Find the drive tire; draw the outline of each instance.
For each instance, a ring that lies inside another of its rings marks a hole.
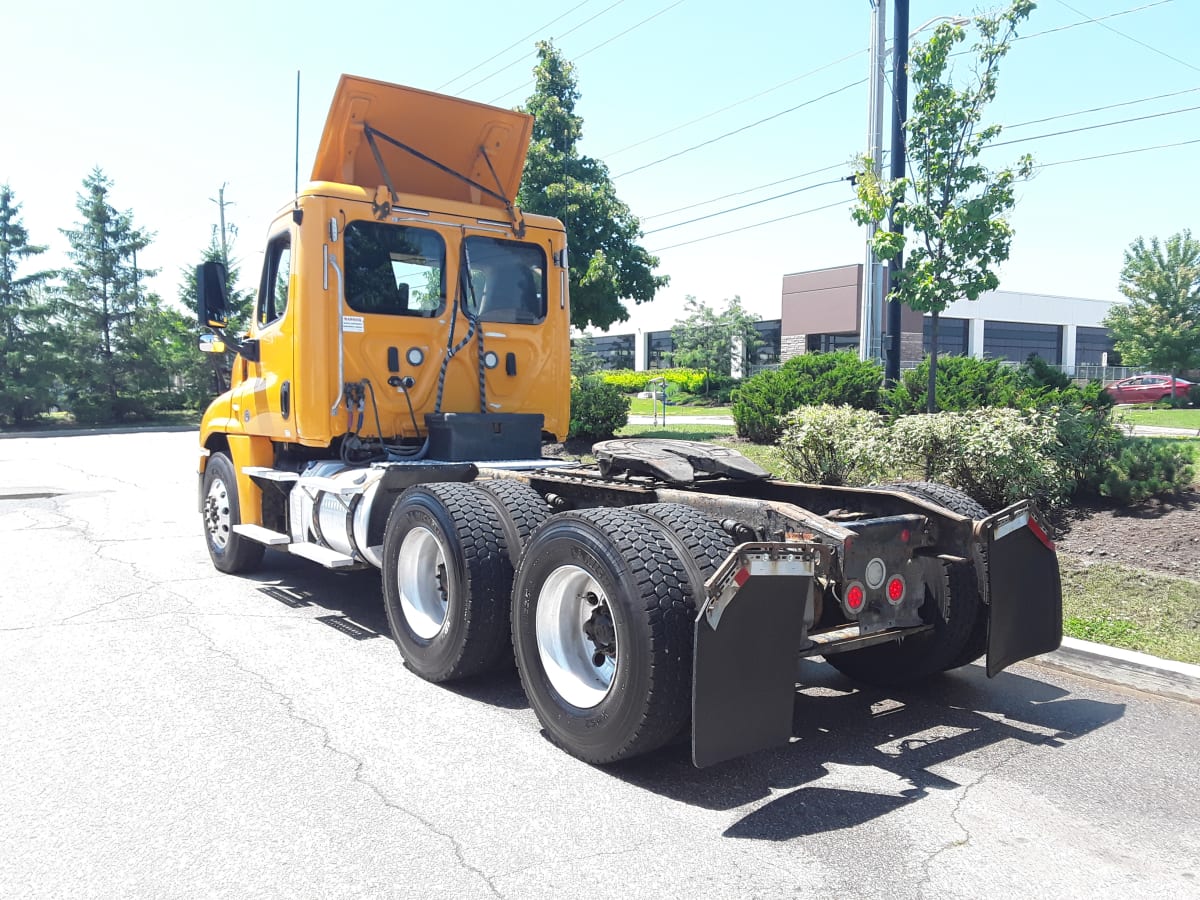
[[[393,638],[410,669],[430,682],[446,682],[482,673],[498,665],[508,648],[508,620],[513,571],[503,531],[494,516],[487,496],[473,485],[461,483],[432,483],[410,487],[400,496],[389,515],[384,538],[383,582],[385,607]]]
[[[639,511],[602,508],[567,512],[553,516],[537,530],[524,553],[513,591],[512,625],[513,645],[523,688],[549,739],[575,757],[593,764],[611,763],[655,750],[676,736],[690,717],[696,587],[674,539],[660,523]],[[597,644],[596,635],[612,641]]]
[[[242,523],[235,470],[230,457],[222,451],[209,455],[205,469],[202,487],[202,513],[208,550],[215,568],[224,573],[231,574],[247,573],[254,570],[261,564],[266,546],[235,533],[233,527]]]
[[[532,534],[551,514],[550,507],[541,494],[526,483],[508,479],[491,479],[473,483],[486,495],[495,510],[507,544],[511,564],[514,569],[518,566],[522,551]]]
[[[633,506],[629,508],[644,513],[662,524],[666,529],[677,537],[688,557],[694,561],[704,581],[711,577],[725,560],[734,547],[733,541],[716,520],[689,506],[677,503],[656,503]]]
[[[967,665],[986,652],[988,615],[980,595],[973,563],[942,563],[929,558],[927,577],[935,588],[922,610],[922,619],[935,625],[933,632],[913,636],[908,639],[828,656],[826,662],[847,676],[865,683],[887,688],[912,685],[945,671]],[[973,519],[985,518],[988,514],[981,505],[961,491],[934,482],[911,482],[881,486],[924,500]]]

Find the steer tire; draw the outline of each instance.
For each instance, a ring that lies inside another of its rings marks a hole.
[[[518,566],[521,554],[532,533],[551,515],[550,507],[540,493],[527,484],[515,480],[499,478],[474,482],[475,486],[483,491],[495,510],[501,527],[504,533],[511,563],[514,569]]]
[[[391,633],[405,661],[416,674],[430,682],[444,682],[472,676],[498,666],[508,649],[508,622],[513,570],[505,537],[486,494],[470,483],[429,483],[409,488],[400,496],[388,517],[383,546],[383,594]]]
[[[231,529],[242,522],[235,470],[231,458],[221,451],[209,456],[205,469],[202,488],[202,512],[208,550],[214,567],[223,573],[234,574],[250,572],[260,565],[265,552],[265,546],[238,534]]]
[[[832,655],[826,659],[836,669],[856,680],[882,687],[903,687],[925,680],[941,672],[967,665],[986,652],[988,615],[980,595],[973,563],[943,563],[931,558],[925,561],[930,593],[921,611],[923,620],[934,625],[935,630],[900,641]],[[926,501],[976,520],[987,516],[987,511],[969,496],[953,488],[933,482],[912,482],[881,486]]]
[[[512,634],[517,665],[525,692],[549,739],[575,757],[593,764],[610,763],[655,750],[673,738],[690,718],[693,632],[696,601],[695,565],[682,557],[679,543],[658,521],[641,512],[612,508],[596,508],[552,515],[536,532],[526,547],[513,591]]]

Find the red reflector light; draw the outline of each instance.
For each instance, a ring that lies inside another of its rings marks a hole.
[[[904,599],[905,593],[905,583],[903,578],[897,575],[888,580],[886,591],[889,602],[893,604],[898,604]]]
[[[735,583],[740,587],[743,586],[750,576],[750,572],[748,567],[743,567],[735,573],[734,578]]]
[[[900,538],[903,543],[908,543],[911,537],[911,533],[909,529],[903,529],[900,534]]]
[[[1053,552],[1056,549],[1055,544],[1032,516],[1029,519],[1028,527],[1043,545]]]
[[[847,589],[846,594],[846,605],[851,611],[856,611],[862,608],[865,600],[865,592],[862,586],[856,583],[852,583]]]

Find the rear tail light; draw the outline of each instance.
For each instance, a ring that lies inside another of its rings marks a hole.
[[[864,586],[856,580],[847,585],[844,597],[844,604],[848,612],[856,614],[862,610],[865,604],[866,596],[866,592]]]
[[[898,575],[894,575],[887,581],[886,590],[886,595],[889,603],[893,605],[899,605],[904,599],[906,592],[906,585],[902,576]]]

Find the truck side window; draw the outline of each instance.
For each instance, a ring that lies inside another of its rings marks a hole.
[[[491,322],[517,324],[536,324],[544,319],[546,312],[546,255],[539,245],[473,235],[465,240],[465,247],[471,270],[471,285],[480,320]],[[467,291],[467,304],[471,304],[471,291]]]
[[[346,226],[344,242],[346,286],[345,297],[348,307],[358,312],[408,316],[433,317],[443,310],[445,302],[445,245],[440,235],[427,229],[376,222],[356,221]]]
[[[290,234],[286,233],[271,240],[268,246],[256,312],[256,320],[261,327],[283,317],[288,304],[290,273]]]

